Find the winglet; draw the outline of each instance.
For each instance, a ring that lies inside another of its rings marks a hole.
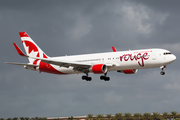
[[[117,52],[116,51],[115,47],[112,47],[113,52]]]
[[[13,43],[19,55],[23,56],[24,57],[29,57],[27,55],[23,53],[21,49],[18,47],[16,43]]]

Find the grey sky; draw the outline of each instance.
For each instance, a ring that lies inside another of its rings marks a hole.
[[[6,118],[9,117],[50,117],[75,116],[93,114],[114,114],[120,112],[141,113],[150,112],[163,112],[180,111],[179,97],[180,87],[180,69],[179,61],[180,53],[180,23],[179,25],[180,17],[180,1],[176,0],[135,0],[131,1],[117,0],[56,0],[52,1],[44,0],[26,0],[6,1],[0,0],[0,34],[1,44],[0,51],[1,57],[0,61],[1,65],[0,76],[0,117]],[[36,72],[27,70],[20,66],[16,66],[4,64],[4,62],[28,62],[28,60],[19,56],[16,52],[12,42],[16,42],[24,51],[18,32],[26,31],[31,37],[41,48],[48,56],[57,56],[81,54],[112,51],[111,47],[115,46],[117,50],[123,50],[147,48],[163,48],[169,50],[178,57],[176,61],[167,67],[165,76],[160,76],[160,68],[139,70],[137,74],[131,75],[127,75],[109,71],[108,75],[112,79],[108,82],[100,81],[99,75],[89,74],[94,79],[90,82],[82,81],[80,77],[84,74],[76,75],[62,76]]]

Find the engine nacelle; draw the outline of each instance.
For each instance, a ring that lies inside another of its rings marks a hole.
[[[93,65],[90,69],[90,71],[91,71],[95,74],[100,74],[108,72],[107,71],[107,66],[104,64],[95,64],[97,65]]]
[[[137,73],[138,69],[131,69],[127,70],[120,70],[116,71],[119,72],[127,74],[133,74]]]

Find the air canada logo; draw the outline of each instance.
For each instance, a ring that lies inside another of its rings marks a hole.
[[[29,54],[33,51],[36,52],[38,52],[38,48],[36,47],[37,46],[32,43],[33,42],[27,41],[22,41],[25,43],[26,47],[29,47],[28,55]]]
[[[27,40],[23,41],[28,49],[28,54],[32,54],[30,53],[34,52],[38,53],[34,56],[36,57],[40,57],[40,51],[39,51],[37,46],[33,43],[29,41],[25,41]],[[42,55],[43,58],[48,58],[43,52]],[[40,61],[36,59],[33,63],[34,65],[38,63],[36,62]]]
[[[121,56],[120,57],[120,61],[124,61],[122,60],[127,61],[138,61],[139,66],[144,67],[144,61],[149,59],[148,53],[146,51],[144,54],[138,53],[134,55],[130,54],[125,54]]]

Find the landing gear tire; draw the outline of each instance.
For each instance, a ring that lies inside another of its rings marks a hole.
[[[104,76],[100,76],[100,79],[105,81],[109,81],[111,79],[108,77]]]
[[[86,76],[82,76],[82,80],[91,81],[93,79],[90,77]]]
[[[106,78],[103,80],[108,81],[111,79],[109,77],[104,77]]]
[[[103,80],[105,79],[105,76],[100,76],[100,79]]]
[[[82,76],[82,80],[85,80],[86,78],[86,76]]]
[[[165,75],[165,72],[161,71],[163,72],[160,72],[161,75]]]
[[[91,81],[93,79],[91,77],[87,77],[86,81]]]

